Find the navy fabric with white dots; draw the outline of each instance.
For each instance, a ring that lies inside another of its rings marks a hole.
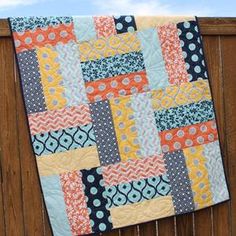
[[[84,186],[83,185],[86,198],[86,201],[90,218],[90,222],[92,229],[94,233],[101,232],[109,230],[113,229],[112,228],[111,218],[109,210],[107,210],[107,200],[105,196],[105,189],[103,180],[101,167],[97,167],[99,168],[94,168],[81,170],[82,174],[82,179]]]
[[[207,71],[203,54],[201,36],[199,33],[199,29],[196,21],[191,21],[187,22],[188,21],[180,23],[177,24],[178,32],[183,52],[183,54],[186,64],[187,71],[189,76],[189,80],[190,82],[202,79],[206,79],[208,78]]]
[[[128,15],[124,15],[120,16],[114,16],[115,25],[117,33],[120,34],[118,33],[133,32],[137,30],[137,28],[135,22],[134,16]]]

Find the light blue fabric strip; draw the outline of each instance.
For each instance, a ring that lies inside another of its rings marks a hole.
[[[81,68],[80,63],[79,49],[77,44],[75,42],[71,41],[66,44],[58,44],[55,46],[56,50],[58,53],[58,59],[63,79],[63,86],[65,89],[65,97],[67,100],[67,106],[75,106],[79,104],[83,104],[88,102],[88,100],[86,94],[84,80],[83,80]]]
[[[151,101],[150,96],[152,95],[149,93],[145,93],[147,94],[141,93],[143,94],[136,94],[131,97],[131,106],[134,112],[134,119],[136,124],[138,135],[138,141],[141,148],[141,153],[140,153],[142,157],[147,157],[161,153],[160,139],[158,134],[158,130],[157,128]]]
[[[44,195],[44,197],[50,219],[51,224],[54,236],[71,236],[72,234],[70,228],[69,221],[67,217],[66,208],[64,200],[63,192],[61,186],[59,176],[55,175],[51,176],[47,176],[40,177],[41,181],[42,188]]]
[[[96,38],[96,32],[94,24],[94,21],[92,17],[91,16],[77,17],[75,16],[74,18],[73,16],[74,30],[76,37],[79,42],[86,41]]]
[[[168,75],[165,68],[165,63],[162,55],[162,51],[159,40],[157,32],[157,30],[153,28],[151,28],[146,30],[140,31],[137,34],[140,41],[141,42],[141,46],[144,59],[147,76],[151,90],[157,89],[165,87],[169,85],[168,76]]]
[[[229,199],[229,194],[226,183],[225,175],[224,173],[222,159],[220,149],[219,142],[218,140],[214,142],[213,142],[203,145],[204,147],[204,155],[206,159],[206,165],[208,172],[211,189],[213,197],[213,201],[215,204]]]

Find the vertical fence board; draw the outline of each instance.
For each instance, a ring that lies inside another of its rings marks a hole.
[[[175,217],[168,217],[170,218],[166,218],[158,220],[158,235],[161,236],[174,236],[175,234]]]
[[[177,216],[176,217],[176,225],[177,235],[182,236],[190,236],[194,235],[193,221],[194,223],[193,213],[187,213],[189,214],[185,214]]]
[[[131,226],[123,228],[119,231],[121,232],[120,235],[123,236],[139,236],[139,229],[137,225],[133,226]]]
[[[22,199],[21,176],[21,169],[19,157],[18,142],[16,111],[16,97],[15,93],[14,70],[12,57],[13,53],[12,42],[8,39],[0,39],[0,73],[1,71],[0,80],[0,111],[0,122],[1,156],[1,160],[2,176],[3,180],[2,185],[5,216],[6,234],[9,235],[15,235],[19,236],[24,235],[24,223],[22,211]]]
[[[213,97],[216,113],[217,124],[219,128],[219,135],[223,157],[224,164],[226,168],[225,169],[227,175],[228,173],[228,154],[227,152],[225,123],[224,92],[224,83],[225,83],[223,74],[222,69],[222,60],[221,39],[218,35],[218,37],[209,36],[204,38],[204,48],[206,52],[206,56],[210,79]],[[229,227],[228,222],[229,203],[224,203],[213,208],[213,222],[214,228],[213,228],[215,236],[226,235],[230,235],[230,231]]]
[[[0,150],[0,235],[4,236],[5,234],[5,223],[4,208],[3,196],[2,183],[2,172],[1,163],[2,159],[1,152],[1,148]],[[1,147],[1,143],[0,146]]]
[[[235,68],[236,62],[236,36],[231,36],[229,37],[222,37],[222,56],[223,66],[224,86],[224,90],[225,94],[224,98],[225,116],[225,128],[226,126],[225,133],[226,141],[228,156],[228,163],[229,183],[231,196],[230,207],[231,212],[230,213],[230,218],[226,223],[230,222],[231,228],[231,235],[236,235],[236,114],[236,97],[235,99],[236,91],[236,66]]]
[[[145,236],[147,235],[152,236],[156,236],[157,234],[157,230],[156,225],[157,227],[157,222],[155,221],[150,221],[152,222],[144,223],[139,225],[139,232],[140,236]]]

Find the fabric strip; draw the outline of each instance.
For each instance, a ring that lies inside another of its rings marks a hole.
[[[164,153],[170,151],[178,150],[189,147],[194,146],[205,144],[214,141],[218,139],[218,134],[217,132],[215,120],[214,120],[202,123],[183,127],[165,131],[160,132],[160,136],[161,140],[162,150]]]
[[[82,71],[81,71],[79,50],[78,46],[75,42],[71,41],[72,42],[68,42],[66,45],[60,44],[56,44],[55,48],[58,54],[58,61],[60,65],[61,74],[63,79],[62,82],[65,89],[65,97],[67,101],[67,106],[73,106],[86,103],[88,100],[86,95],[85,86],[82,76]]]
[[[167,171],[167,175],[170,181],[171,189],[171,194],[173,198],[173,202],[176,214],[180,214],[193,211],[194,209],[194,201],[188,172],[185,161],[185,158],[182,150],[177,150],[179,151],[169,152],[164,155]]]
[[[90,218],[90,222],[93,232],[94,233],[106,231],[112,229],[112,226],[110,214],[109,210],[107,210],[107,200],[105,197],[105,193],[104,182],[102,176],[101,168],[93,168],[91,169],[87,169],[81,170],[82,175],[82,179],[84,186],[84,191],[86,196],[86,200]]]
[[[162,175],[166,172],[165,164],[164,163],[163,156],[159,155],[155,155],[157,156],[151,156],[143,159],[139,159],[129,160],[127,162],[123,162],[112,165],[105,166],[102,168],[102,172],[104,180],[104,183],[106,186],[117,185],[120,183],[125,183],[133,181],[136,181],[140,179],[144,179],[150,177]]]
[[[35,155],[39,156],[44,155],[61,152],[69,150],[96,145],[93,128],[92,124],[91,123],[86,125],[78,127],[75,127],[53,131],[45,133],[38,134],[31,136],[32,141],[35,154]]]
[[[39,158],[37,158],[37,164],[40,176],[46,176],[64,173],[70,171],[85,169],[93,167],[97,167],[101,164],[100,163],[96,147],[94,146],[90,146],[92,147],[86,147],[73,150],[70,150],[65,152],[55,153],[43,156]]]
[[[159,131],[168,130],[180,127],[196,124],[206,122],[215,119],[214,110],[212,101],[200,101],[200,102],[183,105],[176,107],[158,111],[155,112],[155,118],[157,127]]]
[[[192,103],[197,102],[204,100],[211,100],[211,96],[210,91],[209,84],[207,80],[200,80],[194,82],[188,83],[184,83],[178,86],[170,86],[166,88],[159,90],[151,91],[152,99],[152,105],[154,110],[168,109],[169,108]]]
[[[213,204],[212,197],[211,187],[210,185],[208,171],[206,165],[206,159],[203,154],[203,146],[198,146],[194,147],[183,149],[184,154],[187,167],[193,193],[195,209],[200,209],[209,206]]]
[[[108,100],[104,100],[104,101],[97,102],[95,103],[91,103],[90,106],[91,114],[94,126],[94,135],[95,133],[97,147],[100,161],[101,165],[105,165],[112,164],[119,162],[120,162],[120,157],[118,149],[118,146],[115,134],[115,132],[112,115],[110,105]]]
[[[223,166],[220,148],[219,141],[217,140],[214,142],[208,143],[203,146],[203,154],[206,159],[206,166],[208,171],[212,194],[213,196],[213,201],[215,204],[226,200],[229,199],[229,194],[226,182]]]
[[[29,50],[17,54],[17,58],[19,62],[20,73],[21,77],[23,91],[24,95],[24,99],[26,108],[28,114],[45,111],[46,109],[45,97],[44,96],[43,89],[41,81],[41,76],[39,70],[39,65],[37,57],[35,50]]]
[[[67,101],[65,97],[65,89],[62,83],[63,83],[63,78],[61,74],[60,67],[60,65],[57,59],[58,58],[58,54],[56,50],[50,47],[39,47],[36,51],[39,62],[41,77],[43,88],[46,103],[48,111],[49,110],[53,110],[60,109],[65,107],[67,103]]]
[[[40,47],[45,47],[58,45],[56,44],[60,43],[65,44],[72,40],[75,41],[75,37],[73,33],[73,23],[69,22],[71,23],[65,24],[60,24],[56,26],[47,26],[44,28],[37,28],[34,30],[26,31],[22,33],[18,32],[13,33],[15,41],[16,53],[21,52],[27,50],[36,49]]]
[[[113,120],[115,128],[119,150],[120,156],[122,161],[126,161],[129,159],[134,159],[139,158],[141,157],[140,146],[138,138],[138,133],[134,117],[134,112],[131,105],[131,99],[130,95],[125,97],[121,97],[110,100],[111,109],[113,117]]]
[[[93,17],[91,16],[83,16],[79,17],[73,17],[74,31],[74,33],[76,37],[77,41],[81,42],[96,38],[96,31],[94,25]]]
[[[183,57],[177,28],[175,24],[169,24],[162,26],[158,27],[158,35],[160,40],[162,51],[163,57],[165,61],[166,70],[168,74],[169,83],[171,84],[175,84],[179,85],[179,84],[188,82],[188,74],[185,66],[185,62]]]
[[[114,20],[112,16],[94,16],[93,18],[96,31],[97,36],[98,38],[105,37],[103,38],[108,37],[116,34],[115,24]]]
[[[90,60],[95,60],[116,55],[119,54],[123,54],[136,51],[140,51],[140,44],[139,39],[138,39],[136,34],[127,32],[129,33],[126,33],[113,35],[107,38],[104,38],[104,37],[84,42],[80,43],[79,44],[80,58],[81,62],[87,61]]]
[[[66,210],[68,217],[71,229],[72,234],[75,235],[87,234],[92,233],[92,231],[90,223],[89,213],[87,207],[87,205],[85,199],[85,195],[83,189],[82,176],[81,172],[73,171],[75,172],[68,172],[60,175],[60,179],[64,196],[66,206]]]
[[[31,135],[35,135],[35,134],[47,132],[51,131],[55,131],[60,129],[78,126],[82,126],[92,122],[90,114],[89,105],[85,104],[84,105],[69,107],[64,108],[56,110],[42,112],[38,113],[30,114],[29,113],[28,118],[30,129]]]
[[[166,175],[163,175],[159,176],[154,176],[149,178],[136,180],[137,181],[133,181],[126,183],[121,183],[117,185],[111,186],[106,186],[106,190],[105,195],[107,199],[108,203],[108,208],[117,207],[122,205],[131,204],[138,202],[149,200],[155,198],[162,196],[167,196],[170,192],[170,182],[167,176]]]
[[[116,97],[129,95],[147,91],[148,89],[148,82],[146,76],[146,72],[144,71],[139,71],[141,72],[136,72],[123,75],[120,75],[113,77],[100,80],[86,83],[86,87],[87,95],[89,99],[91,102],[104,100],[107,99],[111,99]]]
[[[50,222],[52,226],[53,231],[53,235],[58,236],[71,236],[71,231],[68,216],[67,217],[65,202],[63,193],[60,181],[60,177],[56,175],[52,175],[54,176],[44,176],[40,177],[41,184],[44,195],[45,202],[50,219]]]
[[[178,32],[181,43],[183,56],[185,58],[186,66],[188,72],[189,80],[190,82],[195,81],[201,79],[207,79],[208,77],[205,63],[203,53],[203,49],[200,37],[199,32],[198,26],[196,21],[186,21],[177,24]]]
[[[176,24],[180,22],[186,21],[195,20],[195,17],[189,16],[151,16],[135,16],[135,20],[137,27],[138,32],[140,30],[151,28],[157,28],[155,27],[171,24]]]
[[[117,76],[118,75],[130,73],[135,72],[142,71],[146,68],[145,67],[143,59],[143,56],[141,52],[131,52],[124,54],[120,55],[116,55],[112,57],[103,58],[98,60],[82,62],[81,64],[83,75],[83,79],[87,82],[94,81],[100,79]]]
[[[155,120],[154,113],[151,102],[150,95],[149,93],[141,93],[143,94],[139,94],[131,96],[131,106],[134,112],[134,119],[136,124],[141,155],[142,157],[146,157],[158,154],[162,153],[161,152],[161,148],[159,135]]]
[[[141,42],[141,47],[143,55],[145,66],[146,71],[149,84],[151,90],[160,88],[165,87],[169,85],[168,76],[165,67],[165,65],[159,40],[157,32],[157,30],[153,29],[146,29],[148,30],[140,31],[137,34],[137,35]]]
[[[137,203],[111,208],[110,211],[113,223],[113,227],[116,228],[123,227],[129,224],[130,225],[138,224],[144,222],[145,222],[159,218],[170,216],[174,214],[174,209],[173,205],[172,198],[171,196],[167,196],[163,197],[160,197],[153,199]]]
[[[37,29],[38,28],[45,28],[49,26],[53,26],[56,27],[61,24],[70,24],[72,21],[72,17],[60,17],[53,16],[49,17],[23,17],[9,18],[11,23],[11,27],[13,31],[21,32],[31,30],[33,31]]]

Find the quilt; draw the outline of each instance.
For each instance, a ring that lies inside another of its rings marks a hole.
[[[173,17],[121,15],[116,16],[46,17],[23,17],[9,18],[21,80],[22,92],[43,195],[53,232],[57,236],[82,235],[107,231],[117,228],[190,212],[220,203],[229,199],[229,195],[224,172],[213,103],[210,89],[206,64],[197,17]]]

